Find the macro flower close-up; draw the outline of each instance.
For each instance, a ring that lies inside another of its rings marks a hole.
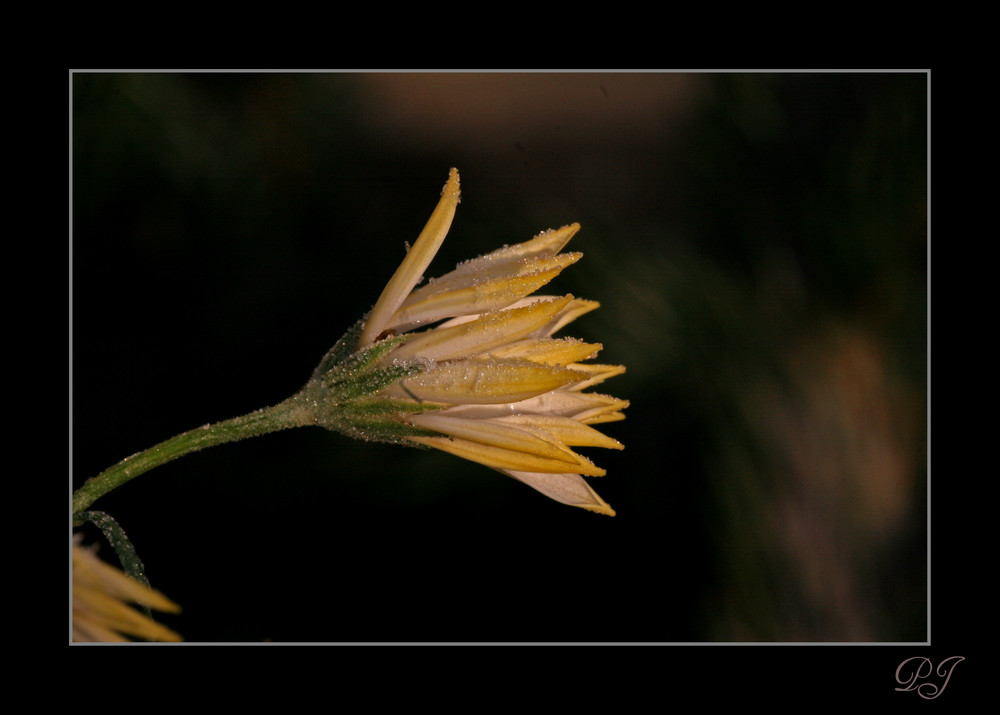
[[[930,617],[930,71],[921,70],[816,71],[328,70],[128,71],[70,71],[70,516],[72,529],[107,565],[169,597],[183,612],[164,612],[126,596],[120,606],[181,634],[184,648],[199,644],[925,644]],[[93,642],[151,636],[92,626],[92,616],[111,601],[79,584],[88,567],[74,555],[70,596],[85,596],[71,616]],[[875,678],[891,691],[894,663]]]
[[[603,476],[606,472],[573,449],[579,447],[624,448],[592,425],[621,420],[628,401],[585,390],[625,371],[623,366],[590,363],[602,345],[553,336],[566,324],[599,306],[596,302],[565,296],[530,295],[580,258],[581,253],[560,253],[580,227],[574,224],[543,232],[527,241],[459,264],[452,272],[416,287],[448,232],[459,201],[459,174],[452,168],[440,200],[426,226],[387,285],[372,311],[330,351],[299,396],[313,413],[313,422],[357,437],[431,447],[490,467],[526,484],[557,501],[607,515],[616,513],[582,478]]]

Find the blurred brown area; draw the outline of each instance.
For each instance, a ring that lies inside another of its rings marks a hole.
[[[722,542],[742,544],[730,550],[731,587],[742,584],[748,589],[736,597],[731,590],[719,597],[716,631],[720,637],[734,640],[807,641],[833,640],[855,642],[905,638],[904,630],[894,634],[884,629],[904,612],[916,620],[927,603],[918,593],[900,594],[886,602],[884,577],[898,568],[902,535],[919,526],[921,518],[914,476],[923,467],[919,454],[922,439],[918,395],[895,376],[877,340],[855,326],[828,326],[790,351],[781,373],[747,386],[737,397],[754,451],[735,445],[722,457],[724,473],[743,477],[717,486],[722,490],[735,489],[752,508],[749,515],[741,505],[732,502]]]
[[[573,511],[475,466],[428,452],[354,443],[341,436],[304,430],[211,450],[145,475],[97,504],[123,523],[157,586],[185,605],[184,621],[169,624],[190,640],[380,641],[385,640],[923,642],[927,637],[927,75],[923,73],[81,73],[73,75],[73,486],[119,459],[185,429],[278,402],[300,386],[324,352],[372,303],[431,210],[451,165],[462,172],[463,199],[453,229],[430,272],[573,220],[583,225],[571,248],[585,254],[552,288],[603,303],[566,333],[605,345],[600,359],[629,367],[605,389],[632,402],[627,419],[606,429],[627,446],[622,454],[592,455],[609,473],[594,485],[619,513],[613,520]]]
[[[699,84],[695,76],[687,74],[657,75],[609,73],[538,73],[519,74],[445,73],[418,74],[376,73],[357,78],[367,98],[364,120],[375,131],[403,144],[446,144],[458,137],[476,136],[480,146],[498,151],[520,143],[540,144],[558,136],[565,141],[585,146],[597,132],[625,148],[656,138],[690,106]],[[621,131],[624,122],[629,131]]]

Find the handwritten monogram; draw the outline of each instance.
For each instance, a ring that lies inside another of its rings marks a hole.
[[[947,686],[955,666],[965,658],[961,656],[952,656],[941,661],[935,670],[930,658],[917,656],[906,659],[896,669],[896,681],[903,686],[895,688],[896,691],[914,691],[921,697],[925,699],[934,699],[941,695]],[[929,682],[934,679],[938,682]]]

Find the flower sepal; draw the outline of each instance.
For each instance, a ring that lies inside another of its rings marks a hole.
[[[401,360],[384,358],[412,337],[408,335],[388,337],[357,350],[358,338],[365,323],[363,319],[349,329],[323,359],[308,382],[294,399],[311,416],[306,422],[359,439],[401,444],[414,437],[424,437],[437,434],[409,423],[405,418],[409,413],[436,410],[437,405],[396,399],[381,393],[388,387],[426,371],[432,363],[420,358]]]

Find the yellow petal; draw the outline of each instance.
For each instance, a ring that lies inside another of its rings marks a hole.
[[[90,587],[120,599],[131,601],[165,612],[180,612],[180,607],[165,596],[130,577],[120,570],[92,555],[82,547],[73,547],[74,586]]]
[[[600,302],[575,298],[561,310],[548,324],[534,334],[533,337],[540,338],[546,338],[557,332],[566,325],[583,315],[599,308]]]
[[[573,369],[588,373],[590,378],[573,385],[570,389],[577,391],[583,390],[605,381],[610,378],[624,373],[626,370],[625,366],[619,365],[591,364],[573,363],[566,366]]]
[[[74,608],[72,627],[73,633],[72,638],[73,642],[102,643],[119,643],[130,642],[127,638],[85,615]]]
[[[516,425],[529,429],[536,429],[548,434],[563,444],[572,447],[596,447],[622,450],[624,446],[618,441],[575,419],[550,415],[511,415],[495,419],[496,423]]]
[[[114,633],[136,636],[147,640],[164,641],[180,641],[180,637],[168,628],[152,620],[122,601],[114,598],[105,593],[74,586],[74,621],[79,620],[81,624],[90,623]],[[115,638],[115,641],[125,639]]]
[[[481,315],[477,319],[449,327],[438,327],[412,336],[402,345],[387,356],[386,360],[404,360],[420,358],[438,361],[455,359],[478,354],[511,342],[520,340],[547,324],[572,301],[572,295],[557,299],[539,302],[520,308],[493,312]]]
[[[453,404],[474,403],[512,403],[552,391],[586,377],[583,373],[565,368],[547,366],[523,361],[469,359],[439,364],[425,372],[404,380],[389,390],[396,396],[408,395],[418,400]]]
[[[583,254],[573,253],[548,258],[532,260],[516,268],[516,272],[511,272],[510,267],[502,272],[497,266],[480,274],[449,274],[413,291],[400,308],[388,322],[386,327],[405,331],[418,325],[456,316],[485,313],[507,307],[539,289],[558,275],[564,268],[577,260]]]
[[[475,274],[488,268],[495,271],[499,269],[510,271],[526,261],[554,256],[560,252],[581,227],[577,222],[554,230],[550,229],[529,240],[512,246],[506,246],[483,256],[462,262],[450,275],[457,276],[468,274]]]
[[[549,337],[567,324],[586,313],[596,309],[600,306],[599,302],[574,298],[550,322],[537,331],[530,337],[540,339]],[[547,295],[532,295],[524,298],[510,305],[506,309],[514,309],[524,307],[539,302],[555,300],[559,296]],[[458,316],[442,323],[437,327],[441,328],[450,327],[477,319],[479,315]]]
[[[444,413],[423,413],[409,417],[411,423],[422,428],[439,432],[446,435],[512,452],[519,452],[526,456],[541,458],[550,462],[558,462],[560,471],[574,469],[580,462],[580,457],[547,435],[536,430],[523,428],[514,423],[500,421],[471,419],[449,416]]]
[[[177,612],[181,609],[162,594],[127,576],[124,572],[102,561],[89,550],[74,544],[72,564],[73,641],[124,642],[128,640],[125,636],[133,636],[156,641],[181,641],[180,636],[134,608],[131,604],[136,603],[163,611]]]
[[[459,177],[457,169],[453,168],[443,189],[441,198],[425,227],[386,286],[368,318],[359,339],[359,348],[371,344],[384,329],[387,321],[396,311],[419,281],[442,243],[451,225],[460,197]]]
[[[572,338],[558,339],[548,339],[524,340],[489,351],[490,356],[500,358],[517,358],[550,365],[568,366],[573,363],[573,369],[581,369],[586,372],[591,372],[590,368],[574,364],[592,358],[602,349],[602,345],[598,343],[586,343]]]
[[[507,469],[549,473],[562,473],[568,470],[578,474],[585,474],[589,476],[604,476],[606,471],[597,467],[581,456],[576,455],[577,460],[570,464],[561,459],[550,459],[531,452],[522,452],[466,439],[451,437],[409,437],[412,441],[441,450],[467,460],[498,469]]]
[[[611,410],[589,415],[580,418],[583,423],[590,425],[599,424],[625,420],[624,412]],[[627,401],[624,406],[628,406]]]

